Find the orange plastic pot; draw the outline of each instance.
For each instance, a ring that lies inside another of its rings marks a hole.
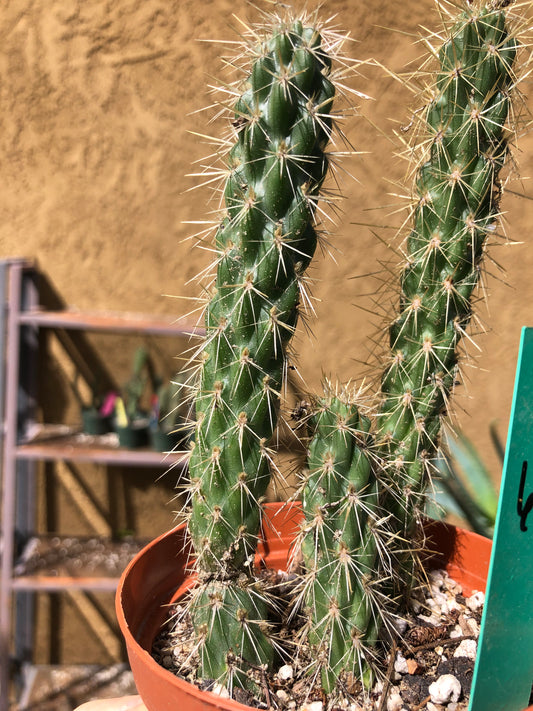
[[[153,541],[134,558],[124,572],[117,591],[116,610],[120,627],[125,639],[130,663],[137,689],[149,711],[212,711],[223,708],[229,711],[249,711],[249,708],[231,699],[222,699],[180,679],[159,665],[150,654],[152,644],[166,618],[169,603],[174,602],[191,583],[187,568],[189,549],[184,526],[180,526]],[[428,557],[428,566],[446,568],[454,579],[462,585],[466,595],[473,590],[484,590],[490,557],[491,541],[480,536],[445,524],[432,522],[427,526],[428,546],[434,553]],[[280,570],[286,567],[291,543],[294,539],[302,515],[299,505],[267,504],[264,526],[264,541],[260,544],[256,559],[257,564]]]

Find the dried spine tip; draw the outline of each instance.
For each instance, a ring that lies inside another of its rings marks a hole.
[[[272,664],[273,649],[261,619],[267,619],[267,604],[255,591],[251,567],[261,522],[261,504],[271,476],[267,444],[276,425],[283,374],[286,370],[286,348],[298,321],[301,271],[310,264],[317,242],[315,227],[316,203],[330,164],[325,149],[331,135],[334,88],[329,78],[331,61],[324,51],[319,29],[305,26],[300,20],[278,18],[263,31],[254,29],[253,34],[260,47],[244,46],[252,64],[232,110],[233,147],[228,151],[223,216],[215,237],[217,254],[216,286],[205,309],[206,340],[196,396],[196,411],[206,413],[198,422],[190,462],[192,508],[188,525],[197,555],[196,564],[201,579],[209,579],[208,590],[224,580],[222,610],[210,622],[200,650],[200,676],[247,686],[248,668]],[[204,628],[206,621],[205,593],[199,592],[191,609],[195,628]],[[233,661],[230,670],[227,661],[231,652]]]

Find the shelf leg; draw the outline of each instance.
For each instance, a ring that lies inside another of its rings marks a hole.
[[[20,343],[19,314],[24,305],[30,306],[36,298],[35,285],[30,276],[23,276],[28,264],[23,260],[14,260],[3,264],[4,290],[1,297],[5,297],[7,284],[7,304],[3,311],[7,339],[3,354],[5,365],[4,369],[3,456],[1,516],[2,544],[3,548],[0,569],[0,711],[7,711],[9,703],[12,625],[15,610],[12,585],[16,527],[19,521],[26,533],[33,523],[30,518],[34,504],[33,487],[33,470],[22,471],[18,489],[22,495],[21,506],[17,507],[17,468],[16,449],[19,432],[19,406],[21,393],[19,387]],[[23,405],[23,415],[28,417],[34,404],[33,393],[31,389],[35,374],[25,373]],[[28,630],[32,623],[31,617],[21,624],[26,625],[23,645],[27,642]],[[28,613],[28,600],[23,603]],[[26,277],[27,281],[23,289],[23,281]],[[35,336],[28,333],[30,339]]]
[[[6,328],[7,338],[5,353],[5,394],[4,417],[5,426],[3,456],[2,507],[1,515],[2,523],[2,540],[3,546],[0,575],[0,711],[7,711],[9,702],[10,662],[12,609],[11,605],[13,557],[14,553],[16,466],[15,452],[17,437],[17,409],[18,387],[19,345],[17,316],[21,302],[21,283],[22,265],[14,263],[9,267],[8,294],[6,316],[7,324]]]

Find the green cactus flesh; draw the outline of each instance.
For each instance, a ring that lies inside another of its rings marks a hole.
[[[320,667],[323,688],[328,692],[333,691],[339,672],[346,671],[366,681],[370,679],[369,654],[373,645],[374,619],[378,613],[377,599],[372,590],[375,573],[378,535],[376,514],[378,494],[377,483],[372,473],[368,447],[370,421],[359,413],[348,397],[336,394],[327,396],[312,419],[313,436],[310,444],[308,460],[309,471],[303,490],[304,521],[301,546],[307,573],[305,584],[305,603],[310,616],[309,641],[316,652],[316,658]]]
[[[390,327],[391,360],[382,380],[383,401],[380,414],[378,440],[386,464],[387,506],[395,516],[400,538],[408,542],[429,478],[429,469],[437,448],[440,426],[457,374],[458,346],[472,315],[472,294],[478,283],[480,268],[488,235],[493,231],[498,212],[498,175],[507,155],[506,124],[517,43],[507,32],[505,12],[496,8],[472,9],[464,10],[439,52],[439,67],[432,100],[427,106],[425,116],[429,137],[428,155],[418,171],[416,182],[417,199],[412,230],[406,242],[406,260],[401,277],[400,314]]]
[[[330,60],[322,49],[320,32],[297,21],[279,23],[253,52],[251,70],[234,105],[232,126],[234,143],[227,156],[227,176],[224,189],[224,215],[216,235],[217,265],[216,282],[205,312],[206,340],[202,353],[200,379],[196,397],[195,445],[190,458],[191,508],[189,527],[197,557],[196,566],[201,582],[238,581],[244,571],[251,579],[253,559],[261,522],[261,503],[270,479],[270,456],[267,446],[276,425],[288,343],[294,332],[299,312],[301,280],[318,244],[314,218],[320,189],[330,163],[324,151],[331,133],[334,87],[329,78]],[[249,649],[254,650],[250,663],[270,664],[273,653],[260,624],[242,624],[243,619],[256,620],[256,604],[246,587],[240,583],[239,596],[225,595],[225,624],[206,627],[204,617],[193,609],[193,620],[197,630],[203,629],[200,676],[223,678],[229,675],[239,684],[243,677],[229,667]]]

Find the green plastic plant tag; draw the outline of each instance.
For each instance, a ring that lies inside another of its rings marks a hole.
[[[528,705],[533,679],[533,328],[523,328],[522,333],[500,493],[479,643],[470,699],[469,711],[520,711]]]

